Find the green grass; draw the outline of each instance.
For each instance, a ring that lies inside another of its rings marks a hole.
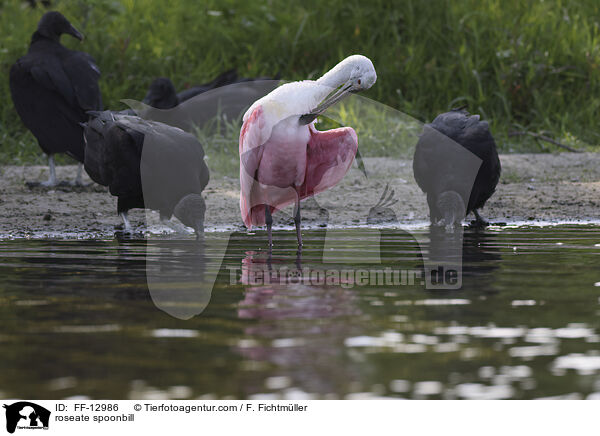
[[[423,121],[431,121],[438,113],[463,104],[489,121],[501,151],[557,151],[556,147],[545,142],[541,147],[531,137],[507,137],[511,130],[524,130],[544,134],[573,147],[596,151],[600,132],[597,127],[600,102],[600,3],[595,0],[564,1],[558,0],[523,2],[519,0],[432,0],[376,1],[342,0],[289,2],[276,0],[238,1],[234,0],[172,1],[53,0],[53,9],[62,11],[87,37],[82,44],[64,35],[63,44],[93,54],[102,71],[101,87],[106,108],[122,109],[121,98],[141,99],[153,77],[170,76],[178,89],[205,81],[233,66],[244,76],[282,75],[287,81],[316,77],[350,54],[361,53],[371,58],[378,73],[378,83],[364,95]],[[8,71],[13,62],[26,52],[29,40],[44,9],[32,9],[19,0],[0,0],[0,164],[44,162],[31,134],[27,133],[10,102]],[[392,156],[404,137],[391,133],[387,139],[361,141],[365,155]],[[219,153],[237,153],[235,134],[222,138],[228,147],[207,147]],[[363,130],[375,129],[351,114],[340,114],[346,121],[358,123]],[[231,160],[231,156],[211,157],[213,161]],[[374,121],[381,138],[383,122]]]

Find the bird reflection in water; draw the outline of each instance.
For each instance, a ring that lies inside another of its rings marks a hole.
[[[210,302],[214,282],[205,279],[207,265],[210,260],[205,254],[205,240],[177,239],[179,240],[155,240],[148,243],[147,248],[146,270],[148,287],[154,304],[159,308],[175,318],[188,319],[200,314]]]
[[[303,265],[300,251],[295,258],[275,257],[271,255],[248,252],[246,257],[242,261],[242,270],[241,281],[246,287],[244,298],[239,305],[238,315],[242,318],[318,318],[342,316],[356,314],[358,309],[354,306],[355,294],[351,289],[352,280],[339,276],[328,275],[324,266],[311,262]]]
[[[492,273],[500,268],[501,255],[497,244],[498,234],[484,229],[465,230],[463,248],[463,290],[473,289],[479,292],[492,293],[498,292],[496,285],[496,275]]]
[[[429,231],[429,259],[432,264],[454,265],[462,276],[462,290],[472,289],[487,292],[493,292],[493,277],[491,273],[499,267],[500,255],[494,247],[493,242],[496,238],[496,234],[480,229],[465,229],[461,227],[457,227],[450,231],[442,227],[432,226]]]
[[[272,374],[286,380],[295,390],[320,394],[345,391],[351,382],[360,380],[365,367],[356,362],[349,361],[345,353],[340,353],[346,337],[365,333],[359,325],[347,321],[365,317],[359,305],[360,299],[356,289],[333,285],[314,285],[309,278],[324,267],[307,258],[304,264],[299,256],[281,257],[270,256],[266,253],[248,252],[242,263],[242,282],[245,286],[243,299],[238,304],[238,317],[250,321],[244,328],[244,335],[253,339],[234,346],[234,350],[246,359],[277,366]],[[263,283],[257,278],[269,276],[270,283]],[[264,386],[255,386],[254,392],[260,391]],[[321,369],[315,373],[315,365]]]

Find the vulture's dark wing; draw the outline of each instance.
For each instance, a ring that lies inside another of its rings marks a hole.
[[[76,105],[76,98],[74,90],[69,77],[63,68],[59,58],[51,56],[47,56],[36,53],[31,53],[25,57],[21,63],[23,70],[28,71],[36,82],[48,90],[54,91],[66,101],[70,105]]]
[[[102,104],[101,95],[98,83],[100,76],[100,71],[93,58],[88,54],[83,52],[71,51],[64,59],[62,65],[69,80],[77,102],[80,108],[85,111],[94,110],[102,110]]]
[[[99,117],[90,120],[84,127],[85,147],[85,151],[84,168],[92,180],[97,183],[104,186],[109,186],[114,176],[110,164],[113,159],[110,155],[111,149],[107,146],[106,139],[108,132],[108,125]]]
[[[34,56],[30,54],[16,61],[10,71],[10,88],[13,101],[16,110],[25,125],[34,135],[43,151],[48,154],[59,153],[67,153],[81,162],[83,161],[84,148],[82,130],[79,123],[86,120],[86,115],[77,105],[71,104],[75,100],[75,95],[67,76],[57,60],[47,56]]]

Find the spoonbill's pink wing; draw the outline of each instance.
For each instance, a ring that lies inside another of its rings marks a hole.
[[[259,166],[262,152],[262,130],[265,126],[265,121],[262,106],[258,105],[253,111],[244,123],[241,130],[239,143],[240,165],[240,209],[243,222],[250,230],[253,224],[252,215],[252,210],[253,202],[251,201],[253,186],[256,181],[255,178],[256,172]]]
[[[321,132],[311,125],[311,137],[307,149],[307,166],[304,184],[299,187],[298,192],[301,200],[321,192],[335,185],[342,179],[349,169],[357,152],[358,140],[355,131],[350,126]]]

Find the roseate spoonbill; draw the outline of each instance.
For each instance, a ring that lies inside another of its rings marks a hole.
[[[159,210],[162,219],[168,219],[174,214],[182,223],[194,229],[198,238],[203,232],[204,226],[205,202],[201,195],[209,180],[209,171],[204,160],[204,151],[196,137],[177,128],[153,121],[144,120],[139,117],[104,111],[85,124],[84,132],[86,144],[85,155],[85,169],[94,181],[109,188],[111,194],[118,197],[117,209],[124,222],[125,231],[131,231],[131,226],[127,218],[127,211],[133,208],[145,208]]]
[[[10,71],[10,86],[12,98],[16,109],[26,127],[33,133],[42,149],[48,156],[50,173],[48,181],[41,183],[44,187],[56,185],[54,153],[65,153],[79,161],[78,174],[74,184],[81,184],[81,174],[84,151],[83,131],[80,123],[88,120],[87,111],[102,110],[101,96],[98,84],[100,71],[92,57],[87,53],[70,50],[60,44],[60,36],[66,33],[82,41],[83,36],[60,12],[48,12],[39,20],[37,31],[33,33],[28,53],[14,64]]]
[[[461,222],[469,212],[473,212],[476,219],[474,225],[484,226],[488,224],[478,213],[478,209],[482,208],[495,191],[501,172],[501,167],[495,143],[486,121],[480,121],[479,115],[471,115],[461,108],[437,116],[431,124],[427,124],[416,146],[413,163],[413,169],[416,182],[427,195],[431,223],[435,225],[452,226]],[[460,153],[460,149],[455,148],[449,143],[448,138],[458,144],[481,160],[477,170],[472,161],[467,163],[467,153]],[[470,177],[469,173],[476,177]]]
[[[241,190],[240,197],[240,206],[243,222],[250,229],[254,226],[267,225],[269,247],[272,246],[272,213],[291,203],[295,204],[294,220],[299,248],[302,247],[300,201],[336,185],[348,171],[358,149],[357,135],[350,126],[321,132],[314,125],[315,118],[348,94],[370,88],[376,81],[376,73],[371,61],[366,56],[354,55],[345,59],[316,81],[307,80],[285,84],[255,102],[245,113],[239,141]]]

